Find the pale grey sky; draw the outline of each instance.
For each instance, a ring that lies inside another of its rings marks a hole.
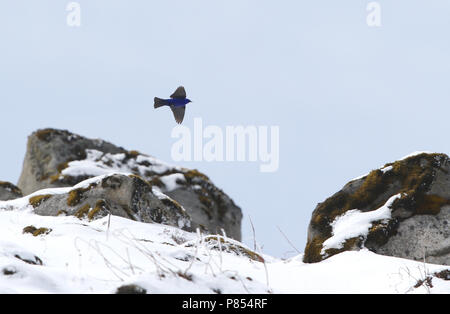
[[[414,151],[425,150],[449,153],[450,144],[445,137],[449,134],[450,68],[450,3],[442,0],[416,1],[377,1],[381,6],[381,27],[369,27],[366,23],[368,1],[336,1],[332,0],[290,1],[235,0],[219,1],[194,0],[172,1],[78,0],[81,7],[81,27],[67,27],[65,9],[69,1],[30,1],[17,0],[0,2],[0,105],[1,111],[0,136],[3,146],[0,180],[18,181],[26,146],[26,136],[36,129],[46,127],[63,128],[88,137],[102,138],[129,149],[136,149],[170,162],[171,145],[176,141],[170,137],[174,122],[170,112],[153,111],[153,96],[169,96],[178,85],[184,85],[193,104],[187,109],[184,125],[192,128],[194,117],[202,117],[204,125],[278,125],[280,129],[280,167],[276,173],[259,173],[259,163],[187,162],[179,165],[202,170],[241,207],[244,215],[243,241],[252,247],[253,240],[248,216],[255,225],[257,241],[266,253],[278,256],[288,256],[295,253],[277,229],[281,228],[299,250],[303,252],[310,215],[316,205],[337,191],[349,180]]]

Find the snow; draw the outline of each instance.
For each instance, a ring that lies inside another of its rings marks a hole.
[[[87,179],[71,187],[53,188],[49,188],[40,190],[33,193],[17,199],[6,201],[0,201],[0,210],[33,210],[29,203],[29,199],[35,196],[42,195],[52,195],[69,193],[71,191],[80,188],[87,188],[91,184],[100,182],[106,177],[117,173],[111,173],[107,175],[103,175]]]
[[[248,256],[225,250],[227,245],[238,245],[250,250],[243,244],[227,238],[224,244],[213,246],[205,240],[205,234],[186,232],[174,227],[164,225],[143,223],[115,216],[110,217],[110,225],[108,229],[108,217],[92,221],[82,220],[72,216],[49,217],[36,215],[30,210],[0,210],[0,293],[113,293],[123,284],[137,284],[151,293],[233,293],[245,294],[252,293],[450,293],[450,281],[433,278],[433,288],[424,287],[414,288],[417,281],[427,275],[450,267],[373,254],[366,249],[356,252],[345,252],[331,257],[319,263],[309,264],[302,263],[302,254],[286,261],[260,253],[266,263],[251,260]],[[370,221],[388,216],[389,201],[378,212],[375,217],[356,212],[335,224],[336,232],[342,228],[345,222],[351,229],[358,223],[368,226]],[[51,228],[51,233],[35,237],[28,233],[22,234],[23,227],[30,226]],[[34,260],[36,256],[42,261],[42,265],[28,264],[22,260]],[[2,202],[2,208],[13,208],[18,201]]]
[[[92,149],[87,149],[86,152],[87,157],[83,160],[78,160],[69,162],[67,168],[63,169],[61,173],[62,175],[71,176],[97,176],[110,174],[119,172],[129,174],[136,171],[142,175],[148,172],[152,172],[160,174],[173,169],[180,170],[181,168],[170,165],[154,157],[142,155],[137,155],[136,159],[131,158],[125,161],[126,154],[122,153],[116,154],[105,153]]]
[[[395,200],[401,197],[401,193],[391,197],[383,206],[375,210],[367,212],[362,212],[358,209],[354,209],[347,211],[342,215],[335,218],[335,220],[331,223],[332,229],[332,236],[323,242],[323,246],[321,254],[325,254],[326,249],[334,248],[341,249],[345,241],[345,240],[359,236],[366,237],[372,224],[375,221],[391,219],[391,211],[390,207]]]
[[[172,191],[176,189],[181,186],[177,183],[180,182],[186,182],[185,177],[183,174],[179,173],[174,173],[176,174],[165,175],[167,176],[162,176],[159,178],[165,186],[165,187],[164,191],[168,192]]]
[[[353,293],[357,294],[366,293],[382,294],[391,293],[446,293],[450,293],[450,285],[448,281],[440,283],[429,291],[423,286],[416,289],[413,288],[419,278],[423,278],[424,274],[439,271],[449,267],[421,263],[399,258],[378,255],[365,249],[358,251],[349,251],[335,255],[319,263],[307,264],[302,263],[300,257],[296,257],[286,262],[279,262],[268,267],[271,285],[275,287],[283,286],[282,293]],[[433,283],[439,281],[433,278]]]
[[[151,156],[139,155],[138,155],[136,159],[137,164],[138,163],[143,163],[147,162],[151,164],[152,166],[151,170],[157,173],[163,173],[167,171],[167,170],[174,169],[181,170],[181,167],[177,166],[171,165],[161,160]]]

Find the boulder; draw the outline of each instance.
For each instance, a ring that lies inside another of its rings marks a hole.
[[[241,238],[241,226],[242,214],[240,208],[236,206],[232,199],[227,196],[224,192],[213,184],[207,176],[195,170],[188,170],[183,173],[177,187],[173,189],[168,189],[166,185],[161,187],[164,193],[180,203],[187,210],[193,221],[212,233],[221,234],[225,231],[226,235],[239,241]]]
[[[115,294],[147,294],[147,290],[137,285],[133,284],[129,284],[127,285],[123,285],[119,287],[116,289]]]
[[[22,170],[18,183],[18,186],[26,196],[31,193],[45,188],[54,187],[65,187],[72,186],[92,176],[88,175],[70,176],[61,176],[61,171],[68,166],[69,161],[82,160],[87,158],[86,150],[91,149],[106,153],[118,154],[119,153],[126,153],[125,149],[99,139],[88,139],[69,132],[65,130],[47,129],[43,129],[33,133],[28,137],[27,148]]]
[[[62,189],[63,193],[57,190],[51,190],[46,194],[35,193],[29,199],[29,204],[33,207],[36,214],[48,216],[73,215],[79,218],[92,220],[106,216],[110,214],[148,223],[154,222],[174,226],[192,232],[190,217],[177,202],[161,193],[153,193],[151,185],[139,177],[134,175],[112,174],[84,181],[70,189]],[[43,189],[42,193],[47,192]]]
[[[4,201],[18,198],[23,196],[21,190],[16,186],[11,183],[2,181],[0,181],[0,201]]]
[[[83,181],[97,176],[118,173],[137,176],[151,186],[152,193],[160,193],[175,201],[186,210],[187,215],[191,217],[192,225],[201,228],[204,232],[221,233],[223,229],[228,236],[237,240],[241,240],[241,224],[242,216],[241,209],[221,190],[215,186],[207,176],[198,171],[170,165],[151,156],[135,151],[130,151],[99,139],[89,139],[65,130],[49,129],[43,129],[32,133],[28,139],[27,148],[22,171],[18,185],[26,195],[45,188],[64,187],[71,187]]]
[[[448,155],[431,153],[417,153],[372,171],[367,175],[349,182],[338,192],[318,205],[313,212],[309,226],[307,243],[305,248],[304,261],[308,263],[318,262],[344,251],[365,248],[379,254],[425,261],[431,263],[450,265],[450,229],[448,225],[450,220],[450,164]]]

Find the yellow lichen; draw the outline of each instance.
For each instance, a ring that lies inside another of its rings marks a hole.
[[[48,194],[46,195],[40,195],[34,196],[29,198],[29,204],[36,208],[40,205],[45,201],[51,197],[53,195]]]
[[[74,206],[78,205],[83,198],[84,193],[96,186],[96,184],[92,183],[94,184],[90,184],[88,187],[84,188],[79,188],[71,190],[68,195],[67,200],[67,204],[70,206]]]
[[[188,182],[189,181],[197,177],[201,178],[205,180],[209,181],[209,178],[204,174],[200,172],[196,169],[192,169],[194,170],[189,170],[185,172],[184,173],[185,178]]]
[[[81,219],[88,214],[91,208],[89,204],[86,204],[81,207],[75,212],[74,216],[80,219]]]
[[[53,229],[43,227],[39,228],[34,227],[36,226],[31,225],[24,228],[23,229],[23,233],[30,233],[34,236],[45,235],[51,232],[52,230]]]
[[[135,159],[140,155],[142,154],[139,151],[135,150],[129,150],[131,151],[127,151],[126,154],[127,158],[134,159]]]
[[[109,211],[109,209],[105,201],[106,200],[98,200],[96,203],[95,207],[91,210],[89,212],[87,215],[87,216],[89,220],[93,220],[101,211]]]
[[[33,232],[33,236],[45,235],[51,232],[52,231],[51,229],[42,227],[43,228],[38,228],[37,230]]]
[[[393,215],[401,208],[412,215],[423,214],[436,215],[444,205],[450,204],[450,200],[436,195],[429,195],[428,191],[438,169],[442,169],[441,164],[447,162],[449,158],[443,154],[421,154],[385,165],[393,167],[388,171],[374,170],[364,177],[359,187],[353,191],[343,189],[318,205],[313,213],[310,224],[314,231],[315,236],[307,242],[304,257],[304,262],[317,262],[323,259],[321,255],[322,243],[331,236],[331,224],[336,217],[351,209],[358,209],[365,212],[375,210],[384,204],[392,196],[398,194],[403,195],[394,201],[391,206]],[[368,234],[379,243],[383,243],[395,230],[397,223],[378,224],[373,230],[374,235]],[[330,251],[328,255],[331,256],[334,251]]]

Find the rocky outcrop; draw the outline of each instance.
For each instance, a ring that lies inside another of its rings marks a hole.
[[[210,179],[203,174],[195,170],[191,170],[183,173],[182,179],[179,180],[177,188],[173,189],[168,189],[163,184],[161,187],[164,193],[180,203],[187,211],[191,217],[192,221],[214,233],[222,234],[222,230],[225,231],[226,235],[237,240],[241,240],[241,224],[242,214],[240,209],[234,204],[233,200],[225,195],[223,191],[214,186]]]
[[[116,154],[121,153],[128,153],[125,149],[99,139],[92,140],[71,133],[65,130],[47,129],[43,129],[33,133],[28,137],[27,148],[22,170],[18,183],[18,186],[23,192],[26,195],[44,188],[57,187],[72,186],[92,176],[88,175],[68,176],[61,176],[61,171],[68,166],[69,162],[77,160],[83,160],[87,158],[86,150],[91,149],[106,153]]]
[[[103,217],[110,214],[148,223],[154,222],[174,226],[192,232],[190,217],[177,202],[161,193],[153,193],[151,185],[140,177],[133,175],[112,174],[85,181],[66,191],[51,190],[46,194],[35,193],[29,199],[29,204],[33,206],[35,213],[47,216],[70,215],[91,220]]]
[[[18,198],[23,196],[21,190],[17,187],[11,183],[2,181],[0,181],[0,201],[4,201]]]
[[[425,260],[431,263],[450,265],[450,229],[448,225],[450,221],[450,166],[449,157],[444,154],[419,153],[386,165],[380,169],[374,170],[364,177],[352,181],[345,185],[343,189],[318,205],[313,212],[308,231],[308,239],[303,260],[308,263],[318,262],[338,253],[349,250],[357,250],[363,247],[380,254],[418,260]],[[356,229],[351,221],[355,221],[359,224]]]
[[[22,172],[18,183],[19,187],[26,195],[45,188],[64,187],[71,187],[85,180],[102,175],[108,175],[121,173],[127,177],[133,175],[147,184],[150,194],[164,196],[184,208],[191,221],[191,227],[199,227],[206,232],[221,233],[223,229],[228,236],[237,240],[241,240],[241,224],[242,214],[240,208],[221,190],[216,187],[208,177],[198,171],[170,165],[151,156],[134,151],[129,151],[123,148],[99,139],[90,139],[69,132],[65,130],[43,129],[35,132],[29,136]],[[89,208],[95,208],[95,201],[103,199],[107,201],[115,194],[97,189],[91,192],[95,194],[88,197]],[[48,206],[59,203],[63,204],[67,196],[54,195],[46,203],[45,214],[55,214],[56,206]],[[120,215],[130,216],[127,210],[134,207],[128,203],[121,200],[114,212]],[[137,188],[136,177],[131,184],[128,179],[122,178],[121,182],[126,188],[126,198],[133,194],[133,189]],[[148,201],[148,205],[152,208],[156,204],[152,201]],[[37,213],[44,213],[43,208],[36,208]],[[71,213],[76,212],[79,207],[69,209]],[[141,215],[150,215],[144,210]]]

